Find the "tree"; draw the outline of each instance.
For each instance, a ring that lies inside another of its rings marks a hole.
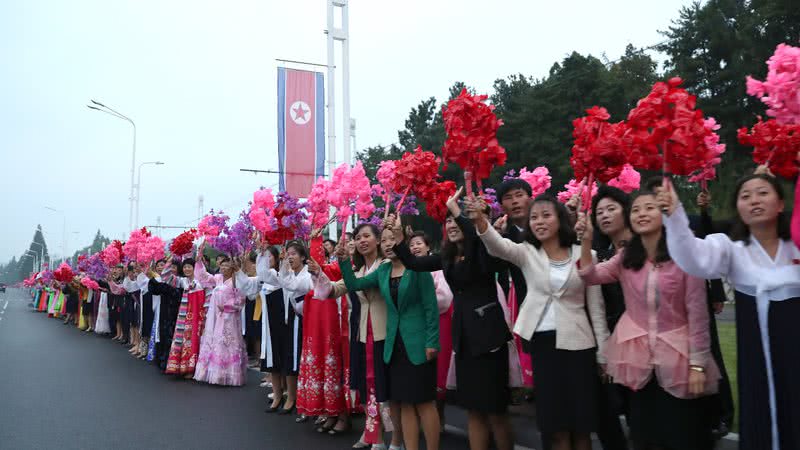
[[[374,183],[376,182],[376,173],[379,167],[380,161],[399,159],[404,151],[401,148],[394,144],[387,146],[389,147],[380,145],[369,147],[361,151],[356,154],[356,160],[362,162],[367,177]]]

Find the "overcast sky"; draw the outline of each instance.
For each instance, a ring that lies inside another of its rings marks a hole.
[[[276,104],[276,58],[326,63],[326,1],[320,0],[211,2],[207,1],[9,0],[0,3],[0,160],[4,229],[0,236],[0,261],[5,262],[26,250],[37,224],[42,224],[51,253],[61,254],[62,217],[44,206],[65,210],[69,254],[90,243],[97,229],[117,240],[127,231],[132,132],[128,123],[84,107],[92,97],[131,117],[138,124],[137,162],[162,160],[166,165],[143,167],[139,225],[154,225],[159,215],[163,225],[191,225],[197,218],[198,196],[203,194],[206,210],[213,207],[236,215],[259,186],[277,186],[277,176],[240,173],[239,168],[277,169]],[[395,142],[409,110],[429,95],[442,99],[453,82],[462,81],[488,94],[494,80],[516,72],[543,78],[554,63],[574,51],[617,59],[629,42],[641,48],[664,40],[657,30],[665,30],[688,0],[520,1],[431,0],[394,2],[357,0],[350,3],[351,115],[357,122],[356,142],[359,148]],[[169,239],[180,231],[162,233]],[[341,161],[341,141],[336,150]]]

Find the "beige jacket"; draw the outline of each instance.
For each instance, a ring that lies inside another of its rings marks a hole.
[[[371,318],[373,337],[374,341],[382,341],[386,339],[387,308],[386,303],[378,288],[356,292],[361,304],[359,330],[359,341],[366,344],[367,330],[367,317]],[[343,279],[332,283],[322,271],[321,271],[315,282],[314,293],[314,298],[337,298],[349,294]],[[386,260],[380,259],[375,261],[369,269],[365,266],[355,272],[355,277],[360,278],[377,269]]]
[[[543,248],[537,249],[528,242],[516,243],[503,237],[490,225],[485,232],[480,236],[490,255],[509,261],[521,269],[527,284],[527,294],[513,329],[514,333],[527,340],[532,340],[533,335],[543,315],[548,300],[552,299],[551,308],[555,308],[556,322],[556,348],[566,350],[583,350],[598,346],[597,358],[600,363],[604,362],[603,351],[605,343],[609,335],[605,314],[605,306],[600,286],[586,286],[578,275],[577,264],[580,259],[581,248],[575,244],[572,248],[572,262],[569,276],[563,287],[557,291],[551,289],[549,259]],[[592,320],[587,319],[586,309]]]

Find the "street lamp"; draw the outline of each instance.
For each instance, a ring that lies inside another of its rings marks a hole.
[[[90,109],[99,111],[129,122],[133,128],[133,140],[132,161],[130,175],[130,195],[129,200],[130,204],[129,209],[129,232],[135,228],[133,224],[134,204],[134,197],[135,193],[134,188],[134,178],[136,155],[136,126],[133,120],[110,107],[103,104],[92,99],[91,102],[94,105],[86,105]]]
[[[40,251],[39,266],[38,271],[41,271],[42,267],[42,265],[44,262],[44,245],[33,241],[31,243],[40,247]]]
[[[66,259],[67,251],[67,244],[66,223],[66,219],[64,211],[60,210],[47,206],[43,208],[61,214],[63,219],[62,228],[62,251],[63,253],[62,260]]]
[[[26,250],[26,254],[22,257],[28,256],[32,256],[33,262],[32,271],[34,272],[38,272],[41,270],[37,270],[38,261],[37,260],[37,253],[29,249],[30,250]]]
[[[148,162],[144,162],[139,165],[137,177],[137,181],[135,187],[135,209],[134,224],[133,229],[138,228],[139,212],[140,196],[141,176],[141,172],[142,166],[147,165],[164,165],[164,163],[160,161],[150,161]]]

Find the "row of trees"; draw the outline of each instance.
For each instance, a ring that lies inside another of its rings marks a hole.
[[[709,184],[718,212],[723,215],[732,213],[729,203],[735,181],[739,176],[752,168],[751,149],[740,146],[736,139],[736,128],[752,125],[766,110],[759,100],[746,95],[745,78],[748,74],[762,79],[766,72],[765,62],[780,42],[797,44],[800,40],[800,11],[795,0],[712,0],[702,4],[698,2],[681,9],[669,29],[662,32],[664,41],[645,49],[629,45],[620,59],[611,62],[575,52],[553,65],[547,75],[541,79],[517,73],[495,81],[491,98],[498,115],[506,124],[499,129],[498,138],[508,153],[507,166],[496,169],[487,184],[498,183],[508,169],[544,165],[551,169],[554,193],[574,175],[568,163],[572,144],[572,120],[585,114],[584,110],[596,104],[607,107],[614,121],[622,120],[641,97],[646,96],[654,82],[673,76],[682,77],[688,90],[698,96],[699,108],[722,124],[721,139],[728,147],[718,171],[718,180]],[[398,131],[398,145],[370,147],[357,154],[372,179],[382,159],[398,159],[402,153],[420,145],[439,154],[445,139],[440,103],[432,96],[411,109],[403,128]],[[463,182],[460,170],[450,166],[443,177],[459,182]],[[425,219],[414,220],[437,236],[438,228]],[[457,81],[449,90],[449,100],[459,93],[465,83]],[[667,58],[660,69],[652,55],[658,51]],[[686,192],[687,198],[697,193],[697,186]]]

